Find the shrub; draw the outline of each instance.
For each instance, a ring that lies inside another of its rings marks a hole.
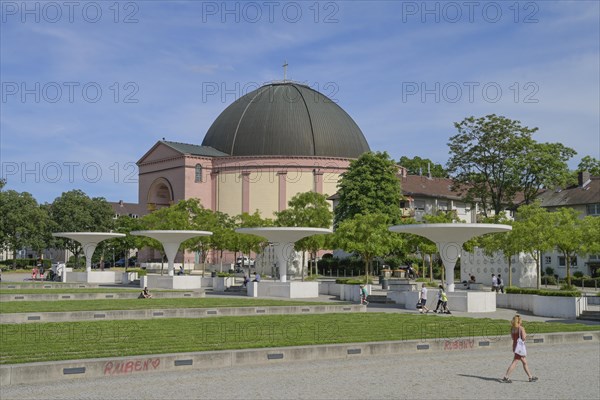
[[[550,267],[547,267],[545,270],[545,275],[553,276],[554,274],[554,269]]]
[[[17,269],[23,269],[30,270],[37,265],[37,258],[23,258],[21,259],[8,259],[0,262],[4,266],[4,270],[9,270],[15,264]],[[51,268],[51,259],[43,259],[43,268],[47,269]]]
[[[217,275],[217,277],[231,277],[235,276],[234,274],[223,272],[218,272]]]
[[[580,278],[575,278],[571,279],[572,286],[573,285],[579,287],[600,287],[600,277],[594,278],[589,277],[584,275]]]
[[[555,285],[557,284],[557,280],[554,276],[550,275],[544,275],[541,280],[541,283],[545,285]]]
[[[581,292],[577,290],[549,290],[526,288],[519,288],[509,287],[505,289],[506,293],[511,294],[525,294],[545,296],[573,297],[577,297],[581,296]]]
[[[584,276],[583,272],[579,271],[577,271],[573,273],[573,277],[578,278],[582,278]]]
[[[133,269],[128,269],[127,272],[136,272],[138,273],[138,277],[146,276],[147,274],[147,273],[146,269],[138,268],[131,268]]]
[[[366,280],[364,276],[357,276],[359,277],[349,278],[340,278],[336,279],[336,283],[341,284],[357,285],[361,284],[365,284]],[[371,277],[369,277],[367,284],[372,284],[373,282]]]
[[[320,276],[322,275],[315,274],[311,275],[310,275],[304,278],[304,281],[315,281],[322,277]]]

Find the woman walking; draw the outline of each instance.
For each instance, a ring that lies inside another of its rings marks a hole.
[[[506,383],[512,383],[510,376],[513,371],[516,367],[520,360],[522,364],[524,369],[529,379],[529,382],[534,382],[538,380],[538,378],[532,375],[529,369],[525,355],[520,355],[515,352],[517,347],[517,343],[519,338],[524,342],[526,339],[526,332],[522,325],[522,321],[521,316],[517,314],[513,318],[511,322],[511,335],[513,342],[513,347],[514,357],[512,362],[508,368],[505,375],[501,381],[501,382]]]

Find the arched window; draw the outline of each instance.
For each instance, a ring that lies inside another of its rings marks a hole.
[[[200,164],[196,164],[195,169],[195,183],[202,182],[202,165]]]

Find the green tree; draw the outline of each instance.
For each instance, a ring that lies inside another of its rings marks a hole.
[[[185,200],[181,200],[175,204],[168,207],[162,208],[147,215],[142,218],[145,229],[164,230],[197,230],[213,232],[216,228],[218,221],[214,213],[210,210],[204,208],[198,199],[193,198]],[[204,265],[209,251],[212,245],[212,236],[198,236],[185,241],[180,246],[180,250],[192,250],[200,253],[200,262]],[[145,238],[144,244],[159,251],[163,254],[163,249],[160,243],[150,238]],[[202,271],[204,274],[204,267]]]
[[[527,253],[535,260],[536,264],[537,278],[536,287],[540,289],[541,267],[541,257],[544,252],[552,249],[553,247],[550,243],[550,236],[549,238],[550,228],[547,209],[541,207],[538,201],[531,204],[520,206],[517,211],[512,233],[513,235],[517,236],[523,247],[522,250]]]
[[[562,255],[565,259],[566,265],[566,269],[567,285],[571,286],[571,259],[577,255],[595,251],[600,248],[598,235],[593,235],[599,232],[597,218],[590,216],[581,219],[577,210],[566,207],[561,207],[557,211],[549,213],[548,217],[550,221],[550,242]]]
[[[276,226],[330,228],[332,221],[332,213],[326,196],[315,192],[306,192],[295,195],[288,203],[288,209],[276,213]],[[326,235],[315,235],[296,241],[295,248],[297,251],[310,252],[312,260],[316,260],[316,254],[325,244],[325,239]],[[301,276],[304,280],[304,269]],[[305,264],[303,259],[302,265]]]
[[[90,198],[82,190],[74,190],[64,193],[53,201],[49,208],[49,213],[50,217],[53,222],[53,230],[62,232],[107,232],[112,230],[114,226],[114,213],[109,203],[103,198]],[[59,246],[63,246],[77,256],[78,256],[81,250],[81,246],[78,242],[68,239],[57,239],[56,242]]]
[[[469,117],[454,125],[459,133],[449,139],[450,156],[447,167],[454,180],[454,189],[463,194],[465,200],[471,203],[480,203],[485,216],[490,216],[492,211],[497,215],[507,206],[512,205],[516,194],[521,191],[526,197],[527,202],[532,201],[539,188],[554,185],[565,180],[566,160],[574,154],[573,150],[558,144],[539,144],[533,140],[531,135],[539,129],[521,126],[520,121],[514,121],[502,116],[490,115],[480,118]]]
[[[119,216],[115,222],[115,231],[118,233],[122,233],[126,235],[125,237],[113,239],[101,242],[100,245],[107,243],[108,247],[114,248],[118,254],[122,254],[126,261],[125,264],[125,271],[128,267],[128,257],[131,249],[142,248],[142,237],[131,235],[129,232],[144,229],[140,219],[135,218],[125,215],[122,216]]]
[[[591,175],[596,176],[600,176],[600,160],[597,159],[588,155],[583,157],[577,167],[577,172],[588,171]]]
[[[396,248],[404,246],[400,235],[389,232],[388,228],[391,224],[389,215],[381,213],[372,213],[370,214],[356,214],[352,219],[346,219],[340,223],[334,234],[334,242],[337,247],[342,249],[347,252],[359,254],[364,261],[366,266],[366,280],[371,273],[371,263],[374,258],[386,256]]]
[[[0,191],[0,213],[2,217],[0,221],[0,248],[12,250],[13,268],[17,267],[16,266],[17,251],[24,248],[29,247],[39,251],[44,248],[49,241],[49,218],[45,207],[40,206],[30,193],[24,192],[20,193],[13,190]]]
[[[358,214],[382,213],[389,216],[390,224],[400,223],[401,217],[400,201],[401,195],[400,181],[398,177],[398,166],[391,160],[386,152],[380,153],[367,152],[363,154],[356,160],[352,161],[347,171],[343,173],[338,184],[339,201],[334,211],[334,226],[338,226],[342,221],[352,218]]]
[[[521,238],[512,230],[507,232],[487,234],[480,237],[480,242],[486,255],[492,256],[500,251],[508,264],[508,287],[512,286],[512,259],[513,255],[518,254],[522,251],[524,246],[519,239]],[[513,221],[503,217],[496,222],[506,225],[513,225]]]
[[[563,186],[569,181],[571,174],[568,168],[567,161],[573,157],[576,153],[573,149],[567,147],[559,143],[532,143],[516,164],[517,169],[521,171],[519,179],[519,191],[523,194],[524,200],[524,204],[529,204],[535,200],[541,189],[546,188],[553,188],[559,186]]]
[[[242,234],[236,233],[234,241],[232,242],[233,246],[229,250],[234,251],[236,256],[238,251],[249,256],[251,252],[259,253],[268,245],[268,241],[261,237],[250,234]],[[253,214],[243,213],[236,217],[236,223],[237,227],[241,228],[264,227],[273,226],[273,220],[269,219],[263,219],[257,209]]]
[[[214,214],[216,221],[215,225],[212,231],[213,233],[211,240],[211,249],[219,253],[220,266],[220,270],[222,273],[222,264],[224,251],[232,247],[236,240],[237,233],[235,232],[236,224],[235,219],[225,213],[217,211]]]
[[[432,177],[444,178],[448,178],[448,173],[441,164],[437,164],[433,162],[429,159],[423,159],[418,156],[413,157],[412,159],[406,156],[402,156],[399,161],[399,164],[403,167],[407,169],[408,174],[415,175],[426,175],[430,172]]]

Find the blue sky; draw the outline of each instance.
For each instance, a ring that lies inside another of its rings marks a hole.
[[[9,189],[31,192],[39,202],[51,202],[63,192],[76,188],[111,201],[137,202],[137,161],[160,138],[199,145],[212,122],[230,102],[267,82],[283,79],[283,60],[289,63],[287,78],[307,84],[332,98],[354,118],[374,151],[387,151],[396,160],[404,155],[426,157],[444,165],[448,158],[448,139],[457,132],[452,124],[472,115],[500,114],[540,130],[533,137],[540,142],[561,142],[579,152],[569,165],[574,168],[585,154],[600,159],[600,1],[477,1],[473,2],[375,1],[274,2],[153,1],[27,2],[2,0],[0,10],[0,78],[2,85],[0,132],[0,164]]]

